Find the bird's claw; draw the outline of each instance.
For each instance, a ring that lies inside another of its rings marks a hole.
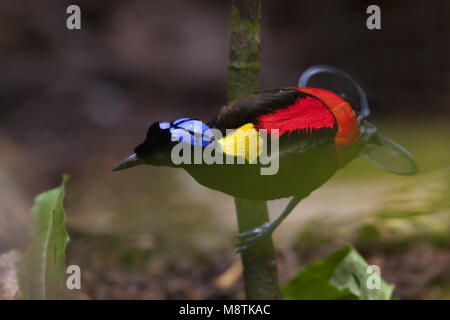
[[[239,234],[237,240],[236,252],[240,252],[244,251],[255,244],[261,239],[269,235],[273,232],[273,229],[270,222],[268,222],[258,227],[253,229]]]

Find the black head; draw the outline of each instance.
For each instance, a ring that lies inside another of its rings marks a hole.
[[[203,147],[211,143],[212,135],[208,127],[202,122],[198,120],[187,118],[183,118],[170,122],[156,122],[149,127],[145,141],[134,149],[135,153],[121,161],[117,167],[112,170],[116,171],[121,170],[136,166],[141,164],[145,164],[161,166],[174,166],[171,157],[172,148],[177,144],[181,142],[186,143],[192,146],[199,145]]]
[[[118,166],[113,169],[113,171],[117,171],[143,164],[158,165],[165,165],[170,159],[170,151],[173,144],[171,137],[170,131],[160,126],[161,122],[155,122],[148,129],[144,142],[135,147],[134,151],[135,153],[124,159],[120,162]]]
[[[167,164],[170,159],[170,152],[175,142],[171,140],[171,135],[169,130],[161,125],[165,122],[154,122],[149,128],[146,135],[145,141],[133,149],[138,159],[143,159],[147,164],[156,165],[163,165]]]

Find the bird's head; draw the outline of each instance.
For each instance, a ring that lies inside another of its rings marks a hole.
[[[172,148],[179,143],[187,143],[193,147],[196,146],[206,147],[213,139],[212,133],[207,125],[199,120],[188,118],[182,118],[169,122],[155,122],[149,128],[144,142],[136,147],[134,150],[135,153],[122,160],[117,167],[112,170],[117,171],[143,164],[162,166],[175,166],[171,159]]]

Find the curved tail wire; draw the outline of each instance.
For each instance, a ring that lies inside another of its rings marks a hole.
[[[377,143],[369,143],[365,145],[361,153],[362,156],[377,166],[387,171],[395,174],[408,176],[416,174],[418,170],[417,165],[412,155],[403,147],[388,137],[382,134],[377,131],[373,136],[378,140]],[[406,160],[407,164],[403,164],[397,167],[391,161],[383,159],[383,155],[387,156],[391,157],[390,160],[394,159],[397,160]],[[381,157],[377,155],[382,155]]]
[[[320,74],[328,74],[340,76],[344,80],[352,86],[354,90],[358,93],[359,99],[359,106],[360,108],[358,117],[358,121],[367,118],[370,114],[370,108],[368,104],[367,97],[365,93],[361,87],[345,72],[337,68],[331,66],[325,65],[316,65],[310,67],[303,72],[299,79],[298,86],[301,87],[307,87],[312,78]],[[327,89],[326,87],[322,89]],[[339,94],[338,92],[335,93]]]
[[[418,168],[411,154],[403,147],[391,139],[379,133],[374,126],[363,120],[367,118],[370,114],[370,109],[366,95],[362,88],[345,72],[335,67],[324,65],[316,65],[310,67],[303,72],[299,79],[298,86],[301,87],[315,86],[311,84],[312,80],[319,75],[330,75],[337,78],[319,78],[319,86],[324,89],[327,89],[341,95],[345,99],[348,92],[335,92],[338,91],[347,91],[341,89],[345,87],[352,93],[357,96],[359,107],[358,121],[363,132],[362,138],[357,145],[346,153],[350,154],[356,151],[375,165],[385,170],[395,174],[404,175],[412,175],[418,172]],[[348,155],[343,154],[341,157],[343,164],[348,162]],[[330,86],[334,88],[326,88]],[[399,166],[397,162],[401,162]]]

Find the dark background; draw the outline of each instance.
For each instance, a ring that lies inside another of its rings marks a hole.
[[[149,124],[157,120],[169,120],[184,115],[210,119],[225,102],[230,9],[227,1],[80,1],[76,3],[82,8],[82,30],[67,31],[65,9],[72,1],[5,1],[0,6],[0,102],[0,130],[22,145],[39,149],[32,161],[39,168],[49,173],[75,170],[88,153],[103,152],[108,145],[115,144],[118,157],[139,141]],[[260,87],[268,88],[295,84],[302,71],[310,65],[321,63],[335,65],[350,73],[368,93],[374,116],[423,117],[448,117],[450,113],[448,92],[449,74],[449,6],[447,1],[382,1],[382,30],[367,30],[365,8],[373,2],[359,1],[321,1],[262,1],[261,67]],[[52,159],[62,157],[66,160],[55,163]]]
[[[183,241],[175,236],[172,243],[164,237],[175,232],[165,221],[185,219],[188,225],[197,225],[199,220],[189,218],[192,212],[204,217],[210,209],[207,203],[227,203],[226,211],[232,210],[232,199],[200,187],[174,171],[140,168],[128,173],[111,174],[110,169],[142,140],[149,124],[159,120],[172,120],[184,115],[209,120],[225,102],[230,22],[230,5],[228,1],[142,1],[107,1],[15,0],[0,2],[0,192],[0,251],[23,246],[29,208],[35,194],[59,184],[61,173],[69,173],[73,177],[68,199],[69,226],[73,239],[73,257],[95,255],[106,246],[114,253],[123,249],[127,263],[141,262],[140,250],[137,258],[129,252],[134,245],[121,246],[130,234],[144,234],[148,225],[162,234],[143,239],[144,249],[176,250]],[[449,137],[450,96],[448,88],[450,81],[449,54],[450,2],[445,0],[383,1],[331,0],[293,1],[262,1],[261,59],[260,88],[295,85],[303,70],[314,64],[334,65],[348,72],[366,90],[372,109],[372,121],[388,121],[391,129],[406,121],[418,137],[429,128],[440,127],[445,137]],[[92,290],[86,297],[190,298],[221,297],[222,293],[182,294],[176,289],[143,295],[137,288],[128,295],[119,291],[113,294],[108,286],[101,291]],[[205,274],[216,274],[225,270],[219,255],[196,269],[181,267],[181,274],[189,273],[193,283],[201,282]],[[80,5],[82,13],[82,30],[70,31],[66,29],[66,7],[71,4]],[[375,3],[381,6],[382,30],[366,29],[366,6]],[[232,235],[229,231],[218,243],[232,261]],[[108,262],[102,262],[119,274],[119,280],[91,278],[91,282],[118,283],[123,275]],[[200,236],[193,242],[200,241],[220,252],[216,246]],[[163,270],[172,270],[163,263],[157,270],[170,278]],[[413,145],[405,132],[402,143]],[[198,197],[185,192],[198,189]],[[234,292],[223,296],[235,297]],[[162,283],[169,281],[156,277]]]

